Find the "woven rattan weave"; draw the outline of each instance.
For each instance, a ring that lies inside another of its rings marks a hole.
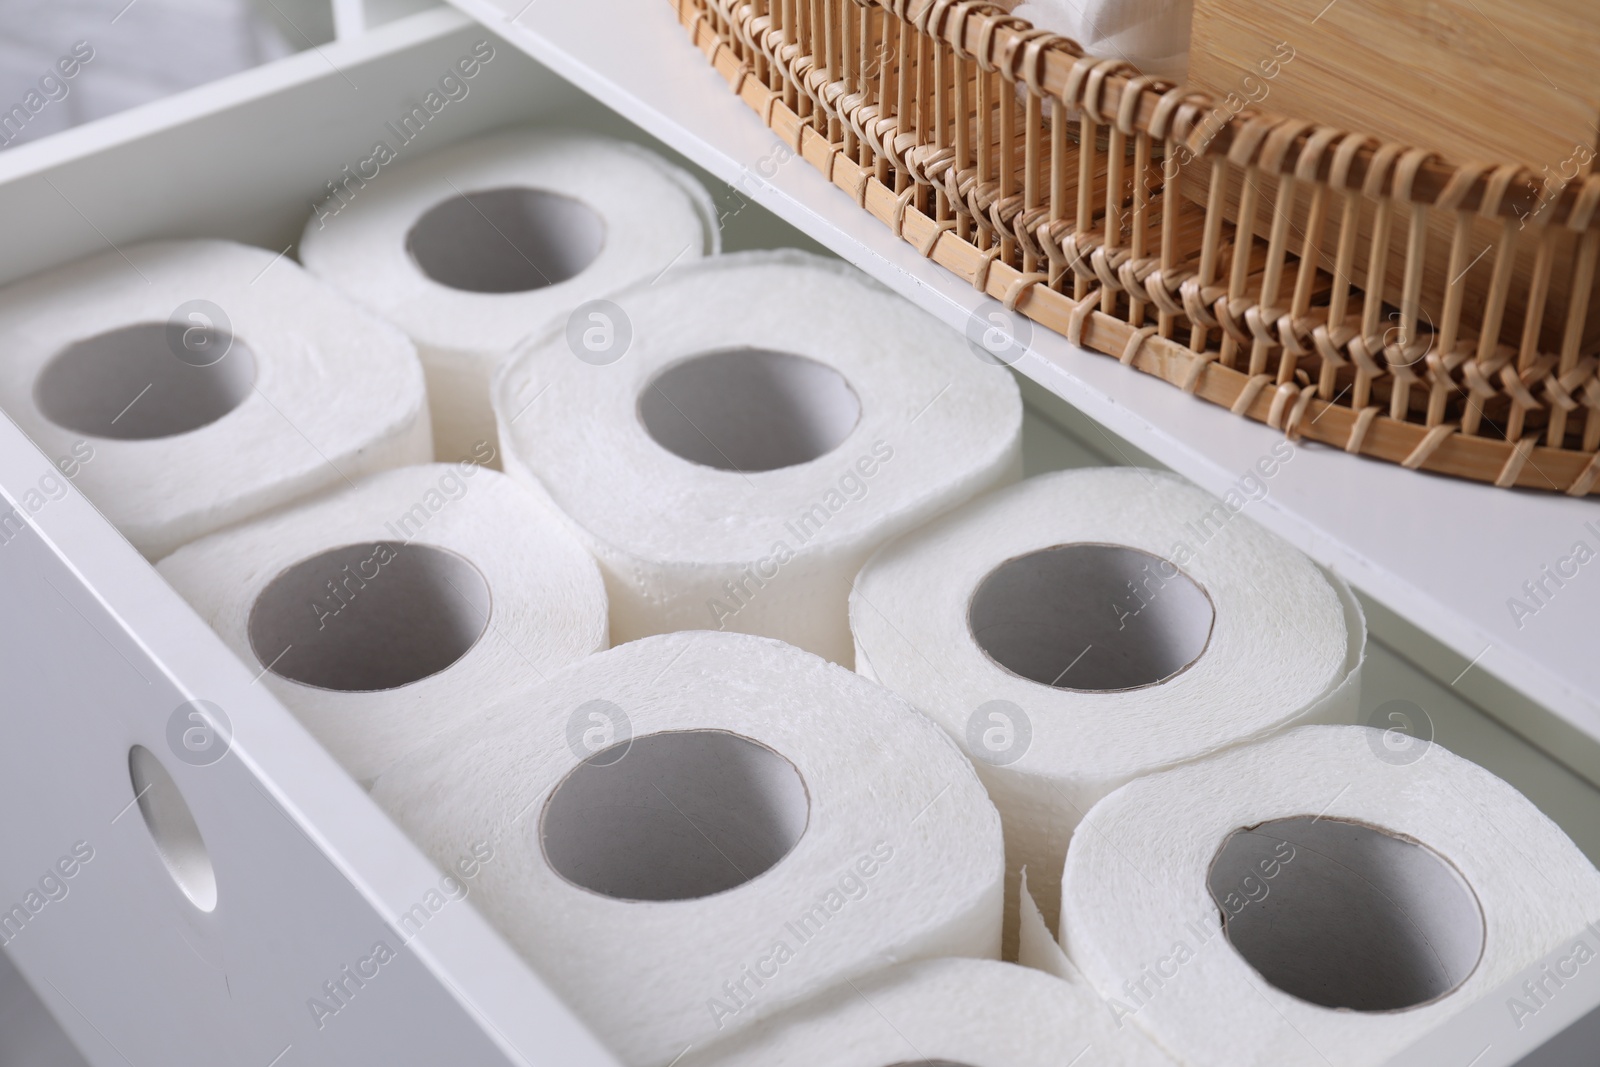
[[[1562,312],[1552,290],[1592,295],[1600,240],[1600,176],[1538,175],[1517,166],[1447,161],[1421,150],[1252,109],[1238,97],[1219,100],[1140,74],[1124,62],[1083,58],[1078,44],[1020,21],[993,4],[944,0],[672,0],[692,39],[740,97],[798,154],[925,256],[1032,321],[1194,394],[1294,435],[1417,468],[1496,483],[1584,495],[1600,489],[1600,391],[1587,298],[1573,298]]]

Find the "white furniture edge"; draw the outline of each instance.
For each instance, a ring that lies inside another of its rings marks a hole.
[[[9,418],[0,418],[0,510],[26,519],[25,541],[35,535],[78,583],[70,593],[102,608],[114,632],[83,616],[107,640],[104,645],[65,649],[54,670],[97,671],[118,658],[188,698],[214,701],[229,715],[235,737],[225,765],[190,770],[172,761],[160,743],[166,717],[140,713],[130,728],[173,772],[203,828],[209,815],[187,791],[210,772],[207,788],[225,782],[239,796],[241,772],[287,820],[268,821],[255,840],[235,846],[266,848],[272,835],[309,842],[351,886],[363,906],[332,899],[323,905],[354,927],[362,923],[398,931],[398,917],[440,882],[436,868],[381,811],[156,572],[76,489],[34,511],[22,505],[24,494],[57,470]],[[472,908],[452,906],[406,941],[443,997],[475,1021],[473,1030],[457,1031],[470,1050],[480,1035],[510,1062],[535,1067],[617,1067],[612,1055]],[[0,155],[0,187],[75,160],[267,97],[330,72],[474,28],[468,18],[443,7],[401,20],[354,40],[327,45]],[[10,955],[84,1053],[96,1064],[123,1063],[121,1052],[52,982],[49,967],[89,963],[62,924],[40,930]],[[58,816],[36,802],[37,772],[21,747],[0,746],[0,802],[10,811],[33,810],[38,827]],[[13,849],[0,854],[7,890],[37,877],[49,864]],[[10,603],[11,616],[48,635],[63,614],[59,605]],[[132,792],[126,776],[126,747],[115,756],[123,771],[118,782],[94,782],[94,788]],[[157,973],[142,978],[151,993],[166,996]],[[19,547],[0,546],[1,562],[22,560]],[[120,1020],[130,1027],[145,1024],[125,1009]],[[106,709],[108,718],[129,720],[127,709]],[[195,1064],[217,1062],[197,1046]],[[122,831],[140,817],[129,813],[118,822]],[[56,937],[66,938],[47,954],[40,951]],[[302,997],[318,993],[314,981],[306,982]],[[63,845],[71,842],[74,829],[62,827]],[[312,1051],[308,1062],[330,1062]],[[119,878],[138,877],[118,868]]]

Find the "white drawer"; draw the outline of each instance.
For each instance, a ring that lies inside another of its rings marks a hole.
[[[404,924],[441,876],[128,544],[75,492],[28,495],[56,470],[8,420],[0,420],[0,487],[20,518],[0,525],[0,675],[8,682],[0,724],[0,909],[10,909],[70,856],[42,905],[0,932],[0,1064],[24,1063],[22,1049],[58,1024],[91,1065],[518,1063],[544,1067],[597,1067],[615,1062],[470,906],[455,901]],[[500,125],[541,120],[654,141],[514,46],[451,9],[418,12],[251,72],[0,155],[0,283],[110,247],[158,236],[223,236],[290,253],[313,204],[475,41],[490,39],[496,52],[463,99],[449,103],[400,154],[421,153]],[[1508,778],[1567,828],[1592,857],[1600,856],[1600,791],[1480,712],[1450,687],[1381,644],[1373,651],[1368,707],[1405,699],[1429,712],[1438,740]],[[169,872],[134,797],[128,754],[137,745],[156,753],[171,771],[205,842],[219,894],[214,912],[197,912]],[[745,198],[759,196],[836,251],[861,246],[826,184],[795,162],[781,181],[818,184],[825,213],[761,180],[722,190],[729,248],[809,242]],[[1044,390],[1030,385],[1027,457],[1031,470],[1131,459],[1139,453]],[[1572,982],[1567,996],[1521,1033],[1440,1035],[1445,1042],[1493,1043],[1479,1067],[1509,1063],[1600,1002],[1600,982]],[[196,699],[223,708],[234,732],[230,752],[213,763],[181,758],[172,722]],[[665,0],[635,0],[640,24],[668,24],[654,47],[676,53],[678,75],[725,92],[675,28]],[[1422,662],[1443,647],[1379,610],[1377,634]],[[582,0],[535,0],[522,21],[583,20]],[[48,1009],[55,1025],[20,1007],[19,972]],[[574,77],[594,79],[583,59],[551,53],[545,58]],[[664,121],[654,130],[687,151],[699,143]],[[312,1011],[332,982],[343,987],[334,1013]],[[341,4],[342,30],[359,25],[359,8]],[[927,284],[901,272],[892,278],[911,295]],[[868,267],[881,276],[900,269],[880,255]],[[518,43],[548,51],[557,45],[531,36]],[[771,143],[740,127],[747,148]],[[696,161],[726,171],[711,155],[691,151]],[[608,103],[630,105],[615,85]],[[487,0],[473,8],[497,20]]]

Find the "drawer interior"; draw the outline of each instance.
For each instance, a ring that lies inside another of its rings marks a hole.
[[[83,922],[42,913],[0,960],[0,1005],[23,979],[90,1063],[216,1063],[208,1049],[248,1047],[250,1062],[379,1062],[375,1035],[387,1030],[392,1046],[382,1061],[411,1062],[422,1053],[407,1019],[427,1010],[440,1059],[570,1066],[610,1063],[609,1057],[470,908],[453,909],[418,936],[387,990],[354,1003],[349,1017],[319,1029],[303,1006],[325,979],[356,958],[438,878],[421,856],[144,562],[80,497],[36,515],[38,531],[0,549],[0,588],[32,614],[28,639],[7,643],[6,662],[28,685],[16,690],[31,724],[0,750],[0,800],[36,814],[0,855],[0,887],[26,886],[78,840],[92,842],[100,857],[57,910],[76,909]],[[494,60],[397,155],[403,160],[511,123],[546,123],[604,132],[653,146],[698,173],[717,198],[724,249],[821,246],[676,154],[492,33],[447,8],[404,13],[368,32],[0,155],[1,283],[126,244],[157,237],[227,237],[291,255],[308,216],[402,113],[480,39],[494,42]],[[1600,790],[1500,724],[1427,668],[1429,637],[1369,604],[1376,625],[1364,680],[1363,717],[1421,716],[1435,741],[1509,780],[1566,829],[1591,859],[1600,859]],[[127,767],[131,747],[160,745],[174,713],[196,698],[226,707],[233,729],[231,760],[174,773],[209,846],[219,881],[254,887],[173,942],[177,897],[136,807]],[[1024,380],[1026,473],[1089,465],[1154,462],[1043,389]],[[9,423],[0,426],[0,486],[12,499],[52,468]],[[0,1012],[0,1063],[63,1033],[11,1027]],[[140,959],[146,975],[111,974],[97,962],[109,947]],[[202,1021],[188,1034],[170,1029],[175,998],[190,1000]],[[48,800],[59,782],[72,782],[70,803]],[[39,716],[45,708],[61,719],[58,731]]]

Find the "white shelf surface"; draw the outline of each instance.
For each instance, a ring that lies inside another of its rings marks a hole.
[[[1581,540],[1600,552],[1600,505],[1553,494],[1506,490],[1413,471],[1305,443],[1269,482],[1267,496],[1246,506],[1246,512],[1460,655],[1459,669],[1489,672],[1594,739],[1600,739],[1600,660],[1592,646],[1600,625],[1600,558],[1582,567],[1519,627],[1507,603]],[[667,0],[450,0],[501,36],[754,201],[960,330],[984,299],[964,283],[927,261],[799,158],[775,147],[781,143],[690,44]],[[1278,432],[1240,418],[1039,328],[1018,368],[1099,424],[1215,494],[1222,494],[1282,438]]]

